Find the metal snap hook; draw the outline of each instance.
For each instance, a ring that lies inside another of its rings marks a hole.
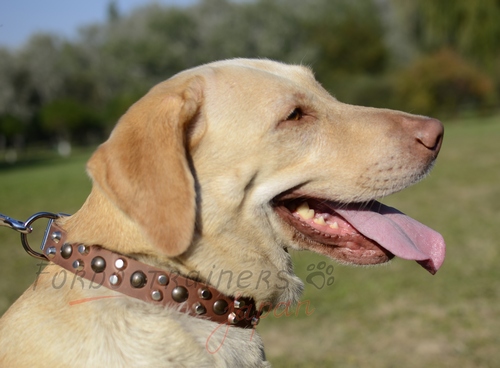
[[[32,230],[30,227],[26,227],[25,223],[0,213],[0,226],[3,226],[14,230],[15,231],[22,233],[26,233],[27,234],[32,232]]]

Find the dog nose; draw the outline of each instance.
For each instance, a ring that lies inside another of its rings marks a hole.
[[[418,143],[437,154],[440,150],[443,138],[444,130],[443,124],[439,120],[432,118],[423,117],[419,117],[416,125],[414,125],[414,135]]]

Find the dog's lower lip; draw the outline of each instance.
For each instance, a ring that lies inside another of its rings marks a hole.
[[[291,196],[287,196],[288,198],[278,200],[274,202],[274,209],[280,218],[302,236],[294,236],[295,240],[299,243],[301,248],[310,250],[340,261],[345,263],[363,265],[377,264],[387,262],[395,256],[372,240],[367,238],[344,220],[340,230],[314,225],[311,220],[307,221],[300,217],[295,211],[300,203],[306,202],[305,198],[299,199],[295,199]],[[308,198],[307,202],[314,203],[314,208],[318,211],[329,212],[332,217],[339,218],[338,222],[342,221],[341,216],[332,211],[330,206],[322,205],[322,200]]]
[[[382,263],[395,256],[409,260],[414,260],[432,274],[435,274],[444,261],[445,253],[445,245],[443,237],[438,233],[394,208],[388,206],[374,200],[362,203],[341,204],[324,199],[310,198],[292,199],[289,193],[285,200],[276,202],[275,211],[282,219],[286,223],[296,231],[302,234],[302,242],[298,242],[299,246],[354,264],[371,264]],[[333,226],[334,230],[324,227],[325,223],[333,224],[331,219],[339,221],[337,226]],[[350,240],[359,245],[359,250],[355,250],[347,244]],[[323,232],[332,235],[331,240],[326,236],[317,236]]]

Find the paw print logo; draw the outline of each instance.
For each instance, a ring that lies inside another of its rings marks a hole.
[[[326,286],[330,286],[334,283],[334,279],[333,275],[334,267],[331,265],[326,266],[326,262],[323,261],[316,264],[311,264],[306,268],[309,273],[306,279],[306,282],[314,286],[319,290],[320,290]]]

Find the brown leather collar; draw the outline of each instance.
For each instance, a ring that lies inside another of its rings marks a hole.
[[[235,298],[223,295],[215,289],[205,284],[184,277],[178,274],[170,272],[145,264],[126,256],[108,250],[98,246],[89,246],[81,244],[71,244],[66,242],[66,232],[56,224],[52,222],[42,249],[47,259],[73,273],[94,283],[129,296],[154,304],[173,307],[192,316],[203,318],[222,324],[227,324],[244,328],[251,328],[258,324],[260,314],[257,310],[253,299],[241,297]]]

